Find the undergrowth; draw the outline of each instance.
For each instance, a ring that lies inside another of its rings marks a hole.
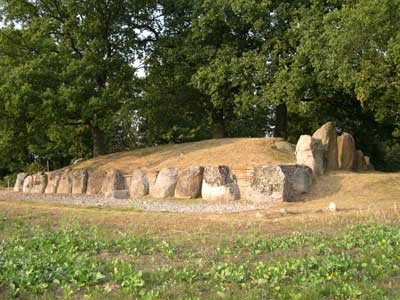
[[[154,236],[123,234],[118,237],[106,237],[100,234],[97,228],[84,226],[77,223],[61,228],[54,228],[50,226],[31,226],[28,216],[20,218],[11,218],[0,214],[0,298],[43,299],[63,298],[68,299],[283,299],[398,299],[400,295],[400,227],[395,225],[365,224],[338,229],[335,234],[317,233],[294,233],[284,236],[267,236],[256,233],[250,236],[242,236],[208,245],[193,243],[189,246]]]

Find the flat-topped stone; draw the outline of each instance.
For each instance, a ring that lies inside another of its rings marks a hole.
[[[193,199],[197,198],[201,196],[201,189],[202,185],[204,168],[200,166],[191,166],[186,168],[185,168],[178,171],[178,178],[176,187],[175,192],[175,197],[185,199]]]
[[[240,199],[240,193],[235,176],[231,173],[229,168],[226,166],[209,166],[204,168],[204,172],[201,193],[203,199],[211,201],[231,201]]]

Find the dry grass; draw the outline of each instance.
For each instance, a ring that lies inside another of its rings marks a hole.
[[[143,234],[151,234],[184,240],[190,242],[194,239],[200,239],[206,236],[208,241],[242,234],[247,235],[255,230],[268,234],[283,234],[294,231],[332,230],[346,224],[376,220],[380,222],[398,222],[400,215],[400,173],[387,174],[377,172],[367,173],[333,172],[318,179],[311,192],[298,202],[280,204],[271,209],[258,211],[219,215],[213,214],[203,214],[146,212],[136,211],[132,209],[96,208],[38,203],[34,202],[0,201],[0,211],[11,216],[19,216],[31,214],[31,223],[44,223],[59,226],[70,224],[73,220],[77,220],[86,225],[93,225],[102,227],[107,233],[113,235],[122,232],[131,232]],[[332,200],[337,204],[338,212],[334,214],[327,211],[327,207]]]
[[[85,161],[75,166],[75,168],[90,168],[100,170],[106,170],[115,168],[127,173],[131,172],[136,169],[140,169],[148,171],[154,171],[159,170],[165,167],[180,167],[192,165],[226,165],[230,167],[249,167],[261,164],[284,163],[294,163],[295,159],[294,154],[289,152],[277,150],[275,146],[277,142],[283,143],[282,139],[268,138],[236,138],[234,139],[227,139],[209,140],[192,143],[169,145],[142,149],[134,151],[118,153],[108,155]]]

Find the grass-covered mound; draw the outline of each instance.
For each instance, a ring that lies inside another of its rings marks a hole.
[[[180,144],[166,145],[119,153],[112,154],[95,158],[76,165],[75,168],[89,168],[99,170],[107,170],[115,168],[127,173],[131,172],[136,169],[141,169],[150,171],[155,170],[159,170],[166,167],[181,167],[193,165],[226,165],[230,167],[250,167],[261,164],[295,163],[295,159],[293,145],[291,145],[281,139],[269,138],[234,138],[228,139],[207,140],[198,142]]]

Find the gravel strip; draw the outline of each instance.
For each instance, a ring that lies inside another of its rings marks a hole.
[[[179,203],[178,201],[160,200],[126,199],[120,199],[108,198],[101,196],[86,195],[66,194],[27,194],[11,192],[0,192],[0,201],[14,200],[23,201],[29,201],[52,202],[85,206],[99,206],[122,207],[127,207],[134,208],[139,210],[157,212],[168,212],[191,213],[215,213],[217,214],[250,211],[270,208],[271,204],[230,203],[201,203],[197,204],[189,203]]]

